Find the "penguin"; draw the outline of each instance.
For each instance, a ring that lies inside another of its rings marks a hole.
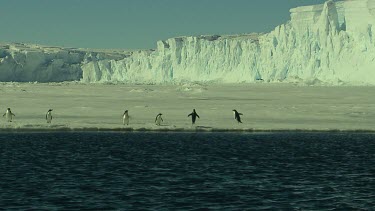
[[[129,121],[130,117],[129,118],[128,110],[125,110],[123,116],[123,125],[126,125],[124,124],[129,125]]]
[[[192,118],[192,124],[195,124],[196,118],[196,117],[200,118],[198,114],[196,112],[194,108],[193,111],[193,112],[188,115],[188,117],[191,116]]]
[[[46,118],[45,116],[47,123],[51,123],[53,116],[52,118],[52,113],[50,113],[54,110],[53,109],[49,109],[46,114]]]
[[[13,116],[15,116],[15,114],[13,114],[10,108],[7,108],[7,109],[6,113],[3,114],[3,118],[5,116],[8,122],[12,122]]]
[[[163,115],[160,113],[156,116],[155,121],[156,125],[160,126],[162,124],[160,123],[164,121],[163,120],[161,116]]]
[[[237,112],[238,111],[234,109],[233,111],[234,113],[235,121],[236,119],[238,123],[242,123],[241,118],[240,116],[244,114]]]

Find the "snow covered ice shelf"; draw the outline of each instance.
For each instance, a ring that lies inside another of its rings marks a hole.
[[[147,84],[152,83],[162,84],[189,81],[228,83],[264,81],[269,82],[282,81],[287,82],[318,83],[322,82],[335,85],[347,84],[356,85],[375,85],[375,4],[375,0],[357,0],[335,1],[328,0],[324,5],[315,5],[295,8],[291,9],[291,21],[276,27],[272,32],[261,34],[227,35],[213,35],[178,37],[157,42],[157,48],[152,50],[125,51],[76,49],[72,48],[44,47],[35,45],[15,44],[0,45],[0,81],[23,81],[56,82],[61,81],[106,82],[123,82]]]
[[[9,106],[16,116],[13,122],[7,123],[5,118],[1,118],[0,131],[13,130],[157,130],[192,131],[198,130],[207,131],[252,131],[287,130],[315,130],[330,131],[334,130],[367,131],[375,131],[375,100],[373,96],[375,92],[375,87],[363,87],[336,86],[332,87],[318,86],[297,86],[290,84],[273,83],[269,84],[243,84],[239,85],[229,84],[222,85],[184,84],[171,86],[163,85],[116,85],[72,83],[33,84],[29,83],[0,83],[1,100],[0,108],[4,113]],[[191,126],[191,120],[186,116],[195,108],[200,116],[195,126]],[[236,109],[243,114],[242,119],[244,124],[238,124],[234,119],[232,109]],[[122,124],[122,115],[125,109],[129,110],[131,118],[128,126]],[[51,125],[46,123],[45,114],[49,108],[53,109],[54,118]],[[160,126],[156,126],[154,122],[156,116],[159,112],[163,114],[164,123]]]

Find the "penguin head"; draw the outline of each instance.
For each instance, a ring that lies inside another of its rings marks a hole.
[[[158,116],[161,116],[162,114],[163,113],[159,113]]]
[[[12,109],[8,108],[6,109],[9,111]]]
[[[48,112],[54,111],[53,110],[53,109],[49,109]]]
[[[193,111],[194,112],[196,112],[194,108]]]
[[[232,111],[236,113],[237,112],[234,108]]]
[[[124,114],[129,112],[127,111],[129,110],[126,110],[125,109]]]

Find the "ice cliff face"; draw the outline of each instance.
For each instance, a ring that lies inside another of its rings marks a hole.
[[[56,48],[44,49],[34,45],[16,44],[10,44],[8,45],[0,45],[0,81],[20,81],[24,82],[29,81],[43,81],[41,82],[56,81],[73,80],[82,76],[80,65],[83,55],[77,52],[71,52]]]
[[[82,77],[82,64],[100,60],[109,59],[115,60],[122,59],[127,55],[125,53],[93,51],[87,51],[83,49],[78,49],[54,47],[46,47],[35,45],[16,43],[11,44],[0,44],[0,81],[12,81],[27,82],[31,81],[48,82],[54,82],[80,80]]]
[[[356,84],[375,84],[375,39],[373,35],[375,28],[375,0],[348,0],[339,2],[328,1],[323,5],[316,5],[291,9],[291,20],[287,23],[277,27],[272,32],[265,34],[254,34],[230,36],[206,36],[174,38],[157,42],[157,50],[126,52],[92,52],[74,49],[35,50],[12,50],[12,47],[0,49],[0,81],[47,81],[80,80],[84,82],[94,82],[117,81],[136,83],[156,83],[190,81],[213,81],[221,83],[253,82],[258,80],[267,81],[294,81],[309,82],[320,81],[335,84],[345,83]]]

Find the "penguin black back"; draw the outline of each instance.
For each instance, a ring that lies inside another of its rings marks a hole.
[[[242,123],[241,119],[241,115],[242,115],[244,114],[240,113],[235,109],[233,109],[234,114],[235,118],[235,121],[236,119],[238,123]]]
[[[163,123],[162,114],[163,113],[160,113],[156,116],[155,121],[156,125],[160,126],[161,124],[162,121]]]
[[[193,111],[193,112],[188,115],[188,117],[191,116],[192,118],[192,124],[196,124],[195,123],[197,117],[200,118],[198,114],[196,112],[194,108]]]

